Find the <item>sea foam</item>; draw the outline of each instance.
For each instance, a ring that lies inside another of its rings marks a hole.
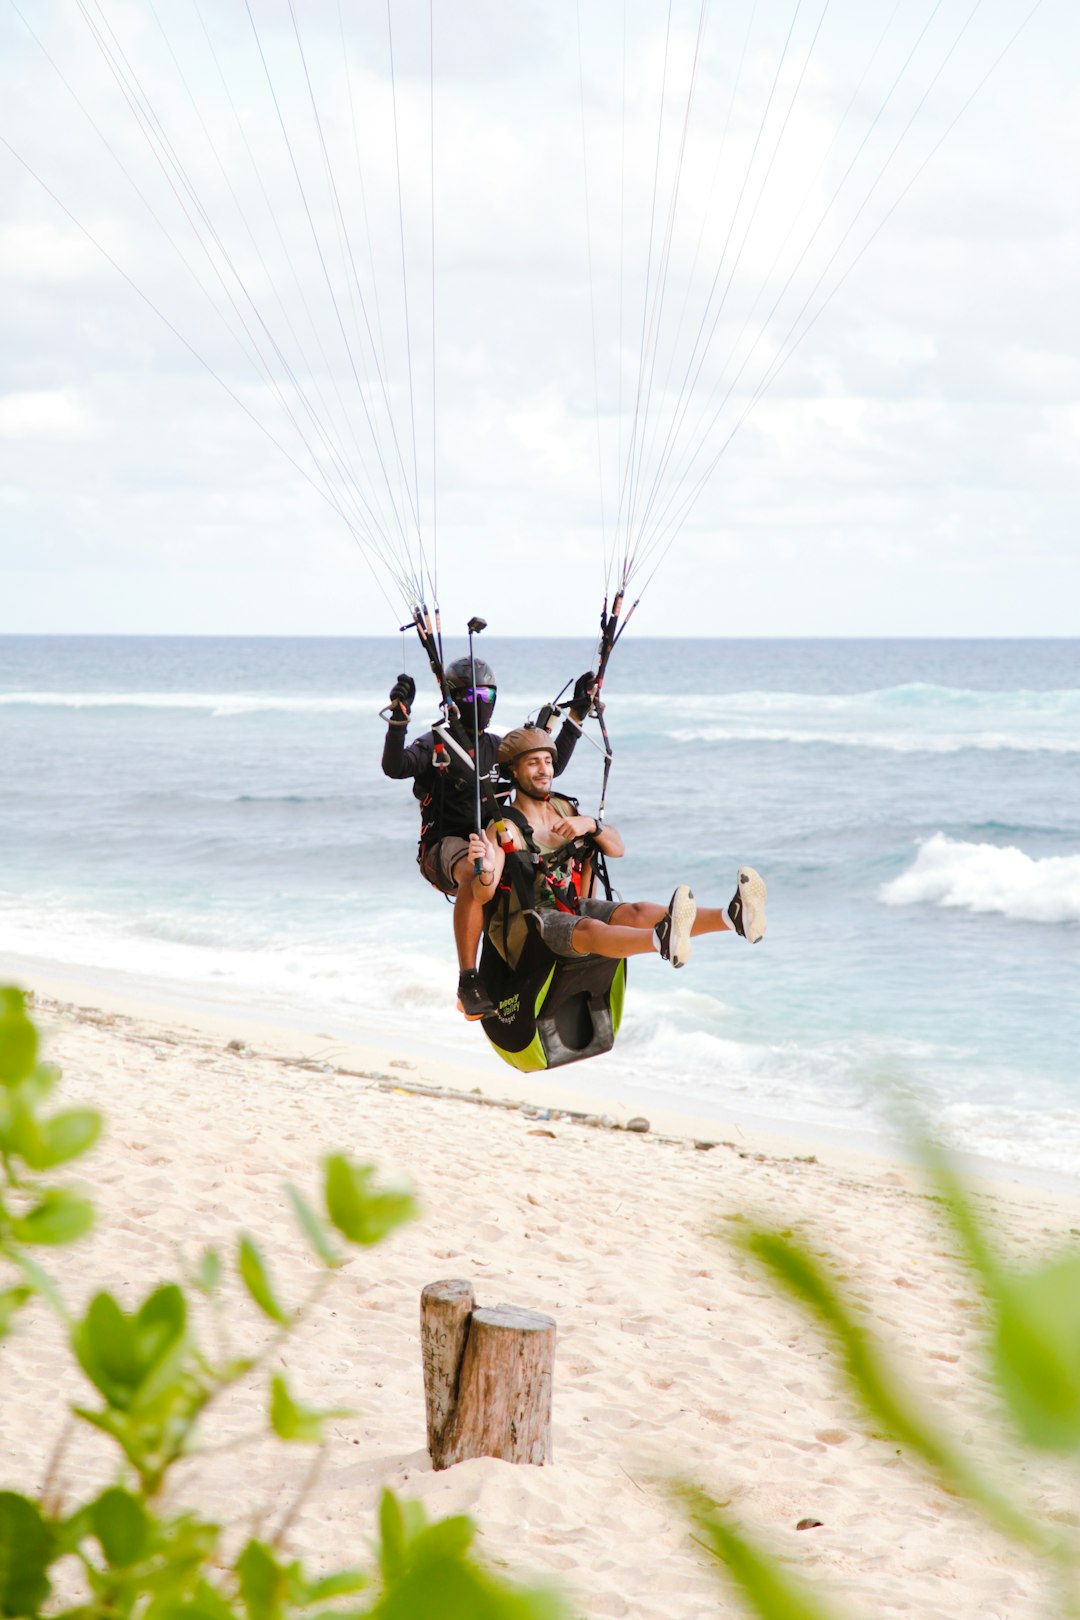
[[[376,693],[339,695],[326,694],[298,695],[263,693],[173,692],[120,691],[74,692],[45,690],[0,693],[0,706],[88,710],[126,708],[206,712],[216,717],[271,713],[322,714],[347,714],[368,712],[387,700]]]
[[[1068,924],[1080,921],[1080,854],[1034,858],[1016,847],[953,840],[938,832],[921,844],[914,863],[907,871],[878,889],[878,898],[888,905],[926,904],[965,909],[975,913],[996,913],[1018,920],[1048,924]]]
[[[696,729],[684,727],[666,733],[670,740],[681,743],[743,743],[752,742],[868,749],[904,754],[953,754],[967,750],[1080,754],[1080,737],[1064,737],[1029,732],[958,732],[934,735],[928,732],[903,732],[829,731],[791,727],[744,727],[705,726]]]

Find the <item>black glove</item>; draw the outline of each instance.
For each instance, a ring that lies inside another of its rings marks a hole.
[[[402,673],[398,677],[389,694],[390,704],[401,712],[403,718],[408,719],[416,693],[416,684],[414,679],[406,673]]]
[[[580,723],[588,715],[592,702],[593,691],[596,679],[595,672],[590,670],[579,676],[576,682],[569,706],[572,716]]]

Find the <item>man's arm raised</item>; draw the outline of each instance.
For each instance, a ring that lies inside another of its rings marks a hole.
[[[596,676],[590,669],[577,678],[569,707],[569,718],[565,720],[555,740],[554,775],[559,776],[567,767],[574,751],[583,723],[589,712]]]

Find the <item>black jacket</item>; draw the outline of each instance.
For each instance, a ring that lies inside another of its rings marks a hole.
[[[448,766],[439,769],[434,765],[435,735],[429,731],[406,747],[404,726],[390,724],[387,728],[382,757],[382,770],[389,778],[413,780],[413,794],[422,806],[421,843],[426,846],[452,835],[467,837],[475,828],[475,777],[471,766],[466,766],[453,750],[447,748]],[[495,803],[501,804],[512,793],[512,783],[501,775],[498,759],[501,736],[484,731],[479,737],[483,821],[490,820]],[[554,775],[559,776],[570,762],[580,730],[572,721],[565,721],[555,740]],[[455,738],[472,755],[472,738],[466,743],[455,726]]]

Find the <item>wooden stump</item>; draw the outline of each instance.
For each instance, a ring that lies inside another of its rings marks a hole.
[[[434,1461],[456,1399],[458,1378],[475,1299],[471,1283],[461,1279],[449,1279],[427,1285],[421,1294],[421,1346],[425,1391],[428,1450]]]
[[[475,1309],[471,1285],[459,1279],[427,1285],[421,1297],[421,1323],[429,1450],[436,1471],[478,1456],[494,1456],[513,1463],[541,1464],[552,1461],[551,1407],[556,1325],[552,1318],[537,1312],[506,1305]]]

